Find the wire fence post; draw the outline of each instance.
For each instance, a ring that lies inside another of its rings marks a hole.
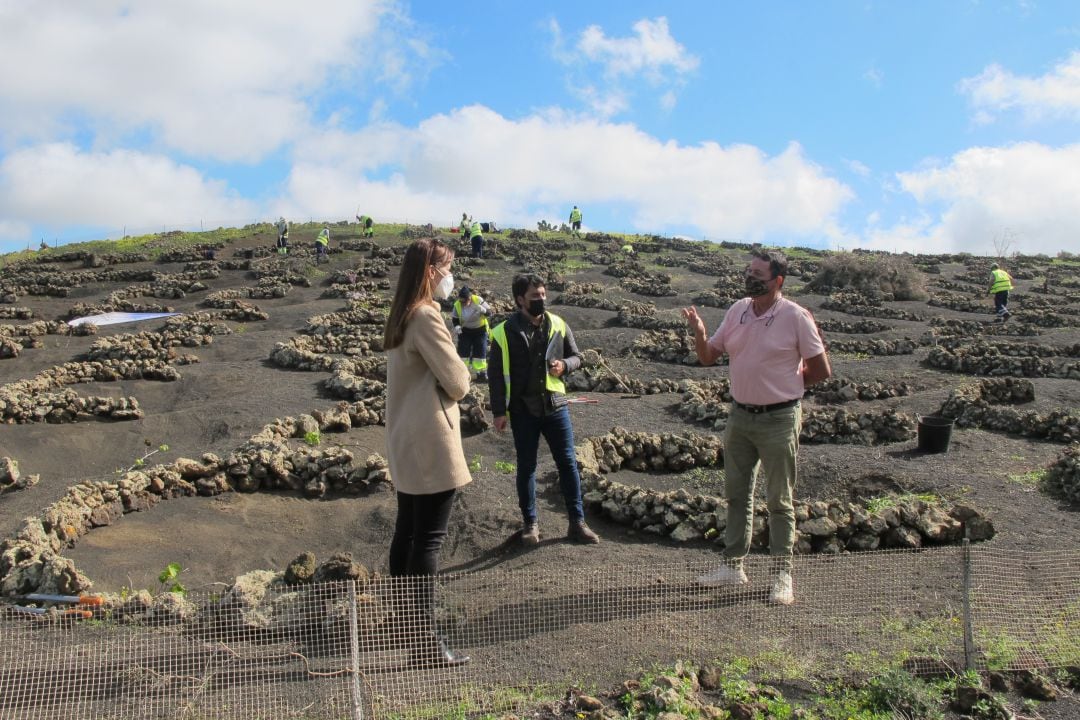
[[[972,626],[971,604],[970,600],[971,590],[971,560],[970,541],[966,536],[963,540],[961,553],[963,568],[963,617],[964,651],[965,670],[974,670],[974,648]]]
[[[352,690],[353,720],[364,720],[363,703],[360,680],[358,633],[357,590],[355,580],[349,580],[350,614],[349,635],[350,645]]]

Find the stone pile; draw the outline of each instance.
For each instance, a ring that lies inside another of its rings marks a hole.
[[[685,264],[690,271],[704,275],[728,277],[732,271],[732,261],[726,256],[719,253],[709,252],[707,253],[697,253],[687,260]]]
[[[436,232],[434,226],[430,223],[419,225],[406,224],[400,234],[403,239],[414,240],[424,238],[432,238],[436,237]]]
[[[153,360],[172,361],[177,357],[174,348],[181,346],[186,347],[195,347],[212,344],[213,336],[231,334],[232,330],[224,323],[216,322],[197,322],[193,316],[178,316],[176,325],[168,325],[160,332],[144,332],[133,334],[121,334],[98,338],[86,354],[86,359],[90,361],[115,360]]]
[[[73,390],[67,389],[56,392],[46,392],[33,395],[10,395],[7,388],[0,389],[0,422],[18,424],[45,422],[55,424],[76,422],[80,419],[93,416],[108,418],[119,421],[139,419],[145,416],[134,397],[80,396]]]
[[[852,411],[842,408],[817,408],[808,410],[804,408],[800,438],[802,442],[825,444],[849,444],[876,445],[907,441],[915,437],[917,426],[915,418],[905,413],[900,413],[893,409],[878,411]]]
[[[366,398],[380,398],[385,397],[385,383],[375,379],[357,376],[345,369],[339,368],[331,378],[324,380],[321,384],[324,391],[332,397],[348,400],[358,400]]]
[[[974,296],[978,298],[984,298],[986,291],[985,285],[981,287],[965,282],[958,282],[939,277],[933,281],[933,285],[947,291],[950,291]]]
[[[695,433],[680,435],[672,433],[656,434],[629,431],[620,427],[614,427],[610,432],[602,436],[589,438],[574,449],[583,471],[599,474],[617,471],[623,467],[638,471],[656,471],[679,472],[695,467],[704,467],[716,465],[722,461],[722,447],[720,439],[713,435],[702,435]]]
[[[848,334],[870,334],[880,332],[891,329],[890,325],[877,321],[864,319],[853,322],[849,322],[838,320],[820,320],[816,323],[821,331]]]
[[[382,259],[361,259],[356,268],[347,270],[338,270],[333,273],[330,280],[331,284],[354,284],[361,278],[388,278],[391,273],[390,266]]]
[[[35,485],[40,481],[40,476],[36,475],[22,476],[19,470],[17,461],[8,457],[0,457],[0,492],[4,492],[10,490],[24,489]]]
[[[174,308],[168,305],[137,303],[126,300],[117,300],[91,304],[77,303],[70,308],[64,316],[69,319],[115,312],[152,313],[168,313],[175,312]]]
[[[362,279],[350,284],[332,284],[320,294],[320,298],[345,298],[351,300],[358,300],[365,297],[377,296],[390,289],[390,281],[386,279],[374,280],[366,280]]]
[[[889,356],[913,354],[918,345],[915,341],[909,338],[898,338],[889,340],[877,339],[860,340],[848,339],[839,339],[829,340],[826,344],[830,352],[834,353],[861,354],[876,356]]]
[[[635,339],[629,350],[629,354],[633,356],[663,362],[690,365],[699,364],[693,338],[685,331],[665,330],[645,331]]]
[[[218,298],[211,302],[203,301],[201,305],[216,309],[209,311],[192,313],[188,315],[196,322],[211,323],[217,320],[229,320],[239,322],[264,321],[269,318],[269,314],[253,304],[239,299],[230,299]]]
[[[862,383],[843,378],[834,377],[817,384],[808,389],[807,393],[818,402],[836,404],[850,402],[857,400],[870,401],[905,396],[909,395],[912,389],[911,385],[905,381],[896,383],[876,382]]]
[[[568,282],[563,290],[564,293],[579,295],[594,294],[603,294],[607,289],[603,284],[594,282],[586,283]]]
[[[46,421],[60,422],[96,407],[108,415],[110,406],[123,413],[138,405],[133,398],[73,398],[71,394],[53,392],[58,388],[74,384],[92,382],[113,382],[121,380],[140,379],[170,381],[180,378],[179,372],[165,361],[158,359],[133,360],[128,358],[86,362],[72,362],[50,368],[31,379],[0,386],[0,423],[11,424]]]
[[[677,330],[686,328],[686,322],[677,312],[658,312],[655,307],[650,304],[640,303],[631,303],[620,308],[616,318],[616,323],[621,326],[649,330]]]
[[[692,300],[693,304],[699,306],[720,308],[725,309],[745,295],[743,291],[737,288],[731,288],[726,290],[712,289],[708,289],[700,291],[693,295]]]
[[[931,306],[941,307],[961,312],[984,314],[988,314],[993,312],[993,306],[984,300],[975,299],[950,293],[938,293],[933,295],[926,303]]]
[[[1062,346],[989,339],[981,339],[974,343],[965,338],[941,338],[937,344],[949,350],[954,350],[964,347],[971,347],[981,352],[986,352],[992,349],[1003,355],[1014,357],[1025,357],[1030,356],[1047,358],[1052,357],[1080,357],[1080,343]]]
[[[961,336],[996,335],[1025,336],[1037,336],[1041,334],[1040,330],[1034,325],[1013,321],[1002,323],[986,321],[964,320],[937,316],[930,319],[931,330],[926,334],[936,338],[950,335]]]
[[[846,291],[833,293],[823,301],[821,305],[822,309],[831,310],[858,316],[915,321],[921,321],[926,320],[922,315],[898,308],[884,306],[881,300],[873,298],[861,293]]]
[[[1080,362],[1059,362],[1032,356],[1010,356],[1003,353],[1000,348],[990,346],[980,341],[972,345],[951,350],[940,346],[930,348],[926,361],[931,366],[951,371],[972,375],[1025,377],[1054,377],[1080,379]]]
[[[617,378],[602,367],[584,367],[566,377],[565,382],[569,392],[618,393],[628,393],[636,395],[646,395],[679,392],[684,382],[669,379],[655,378],[645,381],[635,377],[621,376]]]
[[[13,319],[28,320],[33,317],[33,312],[30,308],[22,307],[0,307],[0,318],[7,319]]]
[[[733,398],[730,393],[730,382],[726,377],[720,379],[702,382],[687,381],[678,408],[678,414],[689,421],[703,424],[714,429],[721,429],[725,427],[729,413],[729,407]]]
[[[568,292],[563,292],[558,298],[556,302],[559,304],[587,308],[599,309],[611,311],[617,311],[622,308],[622,303],[604,295],[584,294],[580,294]]]
[[[1080,444],[1075,442],[1062,452],[1058,458],[1047,470],[1045,481],[1047,485],[1074,504],[1080,504]]]
[[[622,257],[617,257],[604,269],[604,274],[622,279],[627,278],[634,278],[642,280],[654,280],[660,283],[670,284],[671,276],[663,273],[657,274],[650,273],[644,264],[635,259]]]
[[[966,536],[972,541],[989,540],[996,534],[992,522],[972,507],[959,504],[947,507],[913,497],[900,497],[889,507],[873,512],[861,504],[838,501],[795,501],[796,534],[794,552],[798,554],[836,554],[849,551],[864,551],[882,548],[912,548],[958,543]],[[723,498],[691,493],[684,489],[666,492],[626,485],[594,473],[583,471],[583,500],[587,508],[617,523],[679,542],[710,540],[720,546],[724,545],[727,505]],[[767,549],[769,540],[767,503],[755,501],[751,548],[761,550]]]
[[[678,294],[670,284],[670,281],[664,282],[659,278],[666,277],[671,277],[666,275],[659,275],[647,278],[625,277],[620,280],[620,286],[630,292],[641,295],[653,297],[663,297],[674,296]]]
[[[1070,314],[1049,312],[1028,312],[1022,311],[1013,312],[1011,322],[1016,322],[1029,324],[1044,328],[1063,328],[1080,326],[1080,315],[1074,313]]]
[[[655,263],[660,266],[667,267],[680,267],[684,265],[686,261],[679,256],[662,254],[655,259]]]
[[[355,494],[389,480],[386,461],[378,455],[371,455],[361,464],[353,465],[353,455],[341,447],[322,449],[311,447],[291,448],[287,439],[320,430],[319,412],[311,415],[274,421],[223,460],[210,452],[197,460],[181,458],[172,463],[141,470],[131,470],[110,481],[84,481],[72,487],[38,517],[25,518],[18,533],[0,543],[0,595],[22,595],[33,592],[76,594],[89,590],[93,583],[59,552],[93,528],[109,525],[128,512],[148,509],[161,500],[178,496],[214,495],[222,492],[289,489],[317,498],[330,491]]]
[[[970,427],[994,430],[1027,437],[1041,438],[1057,442],[1074,442],[1080,440],[1080,418],[1063,410],[1054,410],[1045,415],[1033,410],[1022,411],[1010,406],[1034,401],[1034,385],[1028,380],[1016,378],[994,378],[962,386],[952,391],[939,410],[938,414],[955,420],[957,427]]]

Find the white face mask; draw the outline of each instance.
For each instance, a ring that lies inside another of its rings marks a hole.
[[[454,287],[454,279],[452,273],[447,273],[440,281],[434,290],[434,295],[436,299],[442,300],[449,297]]]

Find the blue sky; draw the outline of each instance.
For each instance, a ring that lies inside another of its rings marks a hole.
[[[295,221],[350,219],[359,210],[381,221],[455,223],[462,211],[509,226],[535,227],[537,220],[564,221],[573,203],[582,206],[586,228],[820,247],[990,254],[1001,237],[1020,252],[1080,251],[1080,3],[1027,1],[883,2],[480,2],[412,4],[387,0],[112,2],[3,0],[0,21],[10,39],[0,46],[0,156],[0,250],[163,230],[240,225],[284,215]]]

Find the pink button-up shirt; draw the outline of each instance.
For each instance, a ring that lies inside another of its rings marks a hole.
[[[760,316],[755,315],[751,298],[744,298],[734,303],[727,311],[719,327],[708,341],[708,345],[716,352],[729,354],[731,394],[737,402],[756,405],[768,405],[801,398],[805,390],[801,373],[804,360],[825,353],[825,348],[810,311],[781,296],[773,307]]]

